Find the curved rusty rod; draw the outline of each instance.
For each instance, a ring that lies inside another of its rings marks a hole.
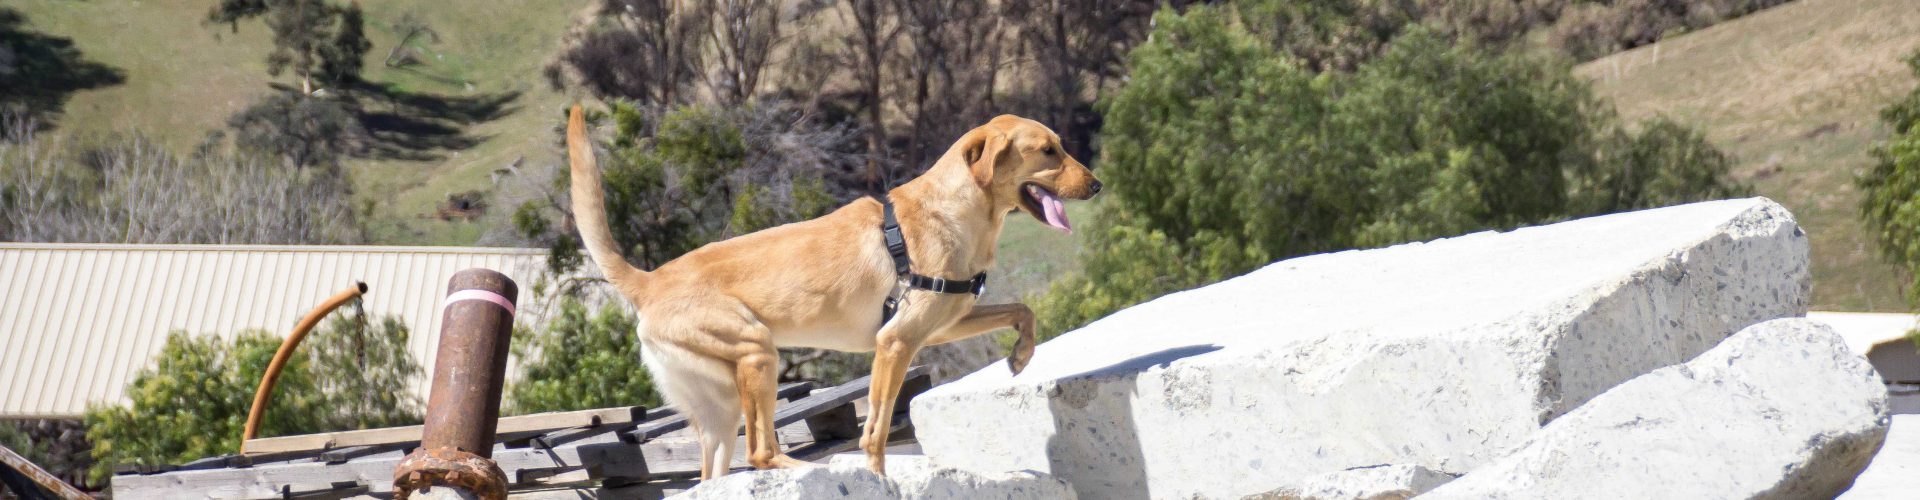
[[[330,297],[310,312],[298,323],[279,348],[266,370],[254,397],[244,430],[239,452],[245,454],[246,441],[256,437],[259,425],[280,372],[292,355],[295,348],[318,322],[340,306],[364,294],[367,290],[367,285],[363,282],[357,282],[352,286]]]

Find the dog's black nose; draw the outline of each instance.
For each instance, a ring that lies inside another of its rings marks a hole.
[[[1091,181],[1090,186],[1090,195],[1097,195],[1101,191],[1102,187],[1102,183],[1096,179]]]

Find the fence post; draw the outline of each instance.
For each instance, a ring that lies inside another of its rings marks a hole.
[[[475,268],[460,271],[451,278],[442,313],[442,326],[420,448],[401,460],[394,473],[395,499],[404,499],[416,491],[441,498],[443,491],[428,491],[433,486],[448,486],[447,498],[505,499],[507,488],[506,476],[490,458],[498,420],[518,287],[510,278],[491,270]]]

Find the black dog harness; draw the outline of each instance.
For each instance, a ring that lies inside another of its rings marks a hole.
[[[883,206],[883,222],[881,228],[887,249],[893,261],[899,285],[894,287],[883,303],[882,316],[882,326],[891,319],[897,311],[899,301],[907,288],[926,290],[938,293],[979,295],[983,293],[987,273],[982,272],[967,281],[955,281],[913,273],[905,239],[895,215],[893,205],[888,197],[882,196],[880,200]]]

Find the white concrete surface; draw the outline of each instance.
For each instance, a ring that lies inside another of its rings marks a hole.
[[[1266,493],[1246,497],[1242,500],[1406,500],[1436,488],[1455,479],[1455,475],[1437,471],[1415,465],[1378,465],[1355,468],[1313,476]]]
[[[1796,318],[1766,322],[1746,329],[1687,364],[1664,368],[1621,384],[1547,426],[1513,453],[1428,493],[1422,499],[1616,499],[1620,498],[1775,499],[1830,498],[1844,490],[1865,467],[1886,434],[1889,420],[1885,387],[1865,360],[1847,349],[1842,338],[1822,323]]]
[[[1041,345],[1030,367],[1016,378],[998,363],[914,399],[915,430],[926,454],[943,465],[974,471],[1037,470],[1067,479],[1084,498],[1229,498],[1266,492],[1305,477],[1373,464],[1409,464],[1447,471],[1468,471],[1502,456],[1550,421],[1628,378],[1694,357],[1742,327],[1767,319],[1804,315],[1808,301],[1807,239],[1786,210],[1769,200],[1758,198],[1694,204],[1370,250],[1318,255],[1283,261],[1227,282],[1167,296],[1126,310]]]
[[[705,482],[673,498],[691,500],[723,499],[790,500],[810,500],[823,498],[941,500],[1001,499],[1010,500],[1072,500],[1077,498],[1070,486],[1063,481],[1032,471],[979,474],[934,466],[922,455],[888,455],[888,476],[882,477],[867,470],[864,456],[837,455],[825,466],[794,469],[739,472]]]
[[[1891,427],[1880,449],[1868,466],[1854,481],[1851,487],[1838,498],[1842,500],[1893,500],[1920,497],[1920,415],[1894,415]]]
[[[1845,338],[1851,351],[1867,358],[1888,386],[1891,410],[1895,414],[1920,414],[1920,350],[1908,337],[1908,333],[1915,329],[1919,316],[1913,314],[1895,313],[1824,312],[1808,312],[1807,318],[1826,323]]]

